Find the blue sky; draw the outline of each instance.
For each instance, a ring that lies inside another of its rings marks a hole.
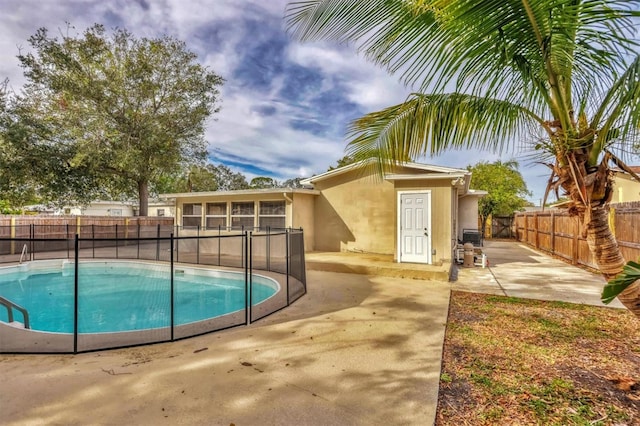
[[[18,90],[24,81],[16,56],[20,48],[28,49],[27,39],[40,27],[47,27],[53,36],[66,28],[67,21],[80,32],[94,23],[104,24],[107,28],[124,27],[138,37],[156,37],[166,34],[185,41],[189,49],[197,53],[201,62],[226,79],[222,92],[222,109],[209,124],[207,132],[211,162],[225,164],[249,177],[269,176],[279,180],[322,173],[343,156],[346,143],[344,132],[349,121],[365,114],[403,101],[410,92],[397,78],[357,56],[354,48],[330,43],[300,44],[289,39],[283,28],[283,14],[287,0],[0,0],[0,81],[8,77],[14,90]],[[515,150],[500,154],[474,151],[452,151],[437,157],[417,159],[423,163],[463,168],[478,161],[515,158],[520,161],[520,169],[533,193],[531,200],[536,203],[542,198],[548,175],[546,167],[531,164]]]

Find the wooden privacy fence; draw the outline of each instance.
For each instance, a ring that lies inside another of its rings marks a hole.
[[[67,238],[67,234],[81,234],[81,230],[86,229],[93,225],[98,228],[103,227],[119,227],[123,229],[139,226],[149,226],[153,225],[170,226],[174,225],[174,217],[122,217],[100,216],[6,216],[2,215],[0,218],[0,238],[28,238],[30,235],[30,230],[32,226],[37,227],[39,235],[46,235],[52,238]]]
[[[577,217],[571,217],[567,212],[558,210],[544,210],[546,211],[523,212],[515,214],[516,239],[542,251],[561,257],[572,263],[586,266],[597,269],[595,261],[589,250],[586,238],[581,237],[581,225]],[[609,223],[621,249],[622,254],[626,260],[637,260],[640,256],[640,202],[612,204],[609,213]]]

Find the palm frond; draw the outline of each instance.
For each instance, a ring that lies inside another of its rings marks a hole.
[[[371,0],[363,3],[350,0],[317,0],[291,3],[286,12],[287,25],[292,35],[301,40],[328,39],[354,43],[369,59],[395,73],[400,73],[402,80],[409,85],[417,84],[422,92],[438,93],[454,88],[458,91],[520,104],[539,115],[549,114],[567,121],[572,107],[572,94],[574,90],[580,95],[585,82],[594,82],[606,86],[612,83],[611,77],[624,68],[624,58],[637,47],[631,39],[640,0],[488,0],[480,2],[476,0]]]
[[[432,95],[414,94],[405,102],[365,116],[352,122],[349,128],[347,152],[359,159],[377,157],[383,162],[391,162],[395,159],[410,158],[417,158],[424,155],[436,155],[446,149],[478,148],[500,151],[512,140],[522,136],[532,122],[540,123],[543,119],[519,106],[502,101],[483,98],[453,92],[452,94]]]
[[[635,57],[635,59],[627,69],[605,94],[590,124],[591,128],[599,130],[596,140],[596,147],[593,151],[592,160],[608,146],[615,142],[619,145],[629,144],[637,141],[640,124],[640,55]]]

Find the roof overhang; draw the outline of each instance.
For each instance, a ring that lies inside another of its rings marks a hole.
[[[460,196],[460,198],[465,197],[475,197],[480,198],[485,196],[488,195],[488,191],[483,190],[479,190],[469,189],[468,191]]]
[[[429,177],[425,179],[442,179],[453,177],[463,177],[471,173],[466,170],[426,164],[408,162],[406,163],[399,163],[398,167],[413,169],[417,171],[415,174],[409,173],[402,174],[384,173],[384,179],[389,180],[402,180],[401,176],[409,176],[405,179],[423,179],[427,176],[433,175],[433,178]],[[369,159],[338,168],[301,180],[301,185],[312,185],[317,182],[349,172],[353,170],[369,168],[375,168],[379,170],[379,166],[374,159]]]
[[[389,181],[404,180],[434,180],[451,179],[456,180],[460,178],[464,179],[466,175],[459,173],[426,173],[424,174],[389,174],[384,176],[384,179]]]
[[[264,189],[248,189],[244,190],[222,191],[194,192],[161,194],[157,197],[162,200],[182,198],[211,197],[221,197],[242,195],[245,196],[251,196],[269,194],[277,195],[280,194],[298,194],[319,195],[320,191],[316,190],[299,188],[268,188]]]

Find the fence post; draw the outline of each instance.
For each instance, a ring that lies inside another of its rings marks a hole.
[[[550,215],[550,222],[551,220],[550,227],[550,234],[551,242],[550,240],[551,250],[551,254],[555,254],[555,214],[553,210],[551,210]]]
[[[79,282],[78,274],[79,268],[79,240],[78,235],[76,232],[75,237],[74,252],[75,250],[74,259],[74,323],[74,348],[73,352],[76,353],[78,352],[78,318]]]
[[[35,238],[35,233],[34,226],[32,223],[30,226],[30,240],[31,238],[29,250],[30,248],[30,260],[35,260],[35,252],[34,254],[35,244],[34,240]]]
[[[245,322],[247,325],[250,324],[249,310],[248,307],[249,299],[248,276],[248,262],[244,262],[246,258],[248,250],[248,245],[247,232],[243,232],[242,236],[243,246],[243,251],[242,256],[244,257],[243,261],[244,266],[245,282]]]
[[[579,253],[579,247],[578,249],[579,241],[579,237],[578,237],[580,229],[580,224],[578,219],[576,218],[573,222],[574,224],[572,244],[572,258],[571,260],[573,265],[575,265],[579,262],[577,262]]]
[[[266,269],[271,272],[270,263],[270,227],[267,227],[266,245],[265,249],[266,257]]]
[[[291,305],[290,304],[289,284],[290,266],[290,238],[291,232],[290,234],[290,229],[286,229],[285,232],[286,239],[285,240],[285,248],[286,278],[286,284],[287,306]]]
[[[174,328],[175,324],[174,319],[174,257],[173,253],[174,245],[174,235],[175,234],[171,233],[170,238],[170,292],[171,290],[170,299],[170,313],[171,317],[170,319],[171,337],[171,341],[175,340],[174,339]]]
[[[221,264],[221,226],[219,223],[218,228],[218,259],[217,266],[220,266]]]
[[[118,225],[116,222],[115,229],[115,233],[116,251],[116,259],[118,259]]]
[[[138,221],[137,224],[137,259],[140,259],[140,221]]]
[[[12,255],[15,254],[15,247],[16,229],[16,224],[15,217],[12,216],[10,219],[10,235],[11,241],[10,246],[10,252]]]
[[[616,229],[616,211],[615,207],[611,207],[609,211],[608,218],[609,226],[613,235],[617,240]]]
[[[179,229],[177,225],[175,227],[173,226],[172,225],[172,229],[174,229],[174,233],[177,240],[175,243],[176,244],[174,248],[175,248],[176,253],[175,257],[176,261],[180,261],[179,260]]]
[[[247,255],[248,275],[248,283],[249,299],[248,312],[249,324],[251,324],[252,318],[252,307],[253,303],[252,284],[252,265],[253,251],[252,230],[248,234],[248,238],[247,242],[248,244]]]
[[[534,238],[534,247],[539,250],[539,221],[538,212],[534,212],[534,233],[535,231]]]
[[[65,239],[67,243],[67,260],[70,256],[70,246],[69,242],[70,238],[69,231],[69,225],[67,222],[66,227]],[[77,237],[79,233],[76,229],[76,237]]]
[[[157,231],[156,250],[156,261],[160,260],[159,259],[160,247],[160,224],[157,224]]]
[[[196,250],[196,264],[199,264],[200,250],[200,225],[198,225],[197,228]]]

